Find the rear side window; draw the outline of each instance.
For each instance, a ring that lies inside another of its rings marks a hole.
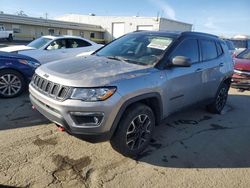
[[[223,54],[223,50],[221,44],[218,42],[216,42],[217,50],[218,56],[221,56]]]
[[[184,56],[190,58],[192,63],[200,62],[199,61],[199,54],[198,41],[195,39],[187,39],[182,42],[177,47],[174,51],[171,56],[173,58],[177,56]]]
[[[202,60],[205,61],[215,59],[217,56],[217,50],[215,42],[210,40],[201,40],[202,57]]]
[[[90,46],[92,45],[88,42],[83,40],[77,39],[68,39],[68,48],[74,48],[85,47]]]

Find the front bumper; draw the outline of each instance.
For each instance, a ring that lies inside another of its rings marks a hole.
[[[250,76],[242,75],[234,74],[232,78],[232,80],[231,87],[234,88],[239,89],[250,90]]]
[[[29,86],[30,98],[31,102],[36,109],[47,118],[51,121],[65,128],[68,133],[75,135],[86,135],[100,137],[104,137],[108,139],[111,135],[111,129],[115,118],[121,106],[121,96],[117,92],[110,98],[105,101],[93,102],[84,102],[84,101],[68,99],[64,101],[59,101],[49,97],[41,93],[37,90],[31,85]],[[89,124],[79,123],[79,117],[77,121],[74,114],[99,114],[101,118],[97,124]]]

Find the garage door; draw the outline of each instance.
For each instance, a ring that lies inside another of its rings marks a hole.
[[[153,30],[153,26],[151,25],[138,25],[137,28],[137,30],[147,30],[152,31]]]
[[[113,38],[115,39],[125,34],[125,24],[123,23],[113,23],[112,26],[112,30]]]

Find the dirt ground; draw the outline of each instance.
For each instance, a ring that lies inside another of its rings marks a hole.
[[[71,136],[64,132],[59,132],[54,124],[49,122],[36,111],[32,110],[27,94],[15,99],[0,99],[0,185],[22,187],[120,187],[191,187],[216,187],[220,188],[239,187],[250,188],[250,92],[239,93],[235,90],[231,90],[227,105],[222,115],[215,115],[208,113],[202,108],[191,110],[173,115],[167,119],[166,123],[156,128],[155,135],[146,151],[136,159],[125,158],[112,149],[109,142],[92,144]]]

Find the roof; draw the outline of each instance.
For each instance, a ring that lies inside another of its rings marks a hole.
[[[74,39],[79,39],[84,40],[92,44],[96,43],[85,38],[77,36],[65,35],[45,35],[41,37],[52,39],[52,40],[57,39],[69,38]]]
[[[32,25],[49,27],[56,28],[74,29],[83,30],[96,31],[103,32],[105,31],[101,26],[97,25],[87,24],[64,21],[61,21],[48,19],[31,17],[20,16],[8,14],[0,14],[0,23],[10,23],[19,24]]]
[[[155,34],[170,36],[178,37],[179,36],[199,36],[215,38],[219,38],[218,36],[206,33],[199,32],[187,31],[182,32],[180,31],[136,31],[133,33],[140,33],[151,34]]]

